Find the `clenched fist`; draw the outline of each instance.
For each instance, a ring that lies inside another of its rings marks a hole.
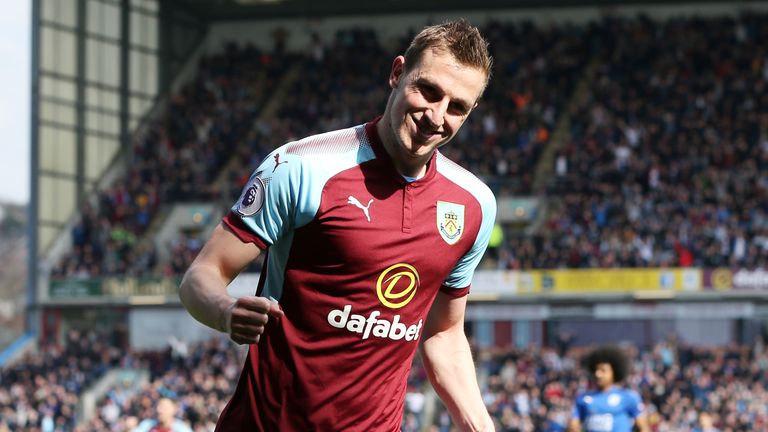
[[[224,321],[222,327],[230,336],[233,341],[239,344],[254,344],[259,342],[261,334],[264,333],[265,327],[270,317],[281,318],[284,314],[280,306],[277,302],[263,297],[251,296],[239,297],[226,310],[223,317]]]

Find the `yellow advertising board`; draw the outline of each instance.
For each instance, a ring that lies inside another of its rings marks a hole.
[[[702,274],[700,269],[678,268],[667,269],[588,269],[566,270],[544,270],[525,272],[520,272],[517,290],[518,294],[535,293],[620,293],[642,291],[700,291],[702,284]]]

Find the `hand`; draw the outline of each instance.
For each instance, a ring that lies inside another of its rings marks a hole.
[[[481,432],[496,432],[495,423],[489,414],[484,422],[481,427],[472,427],[472,429],[470,430]]]
[[[491,422],[487,424],[486,425],[485,429],[483,429],[483,432],[495,432],[496,430],[495,425],[493,421],[489,421]]]
[[[494,421],[489,417],[486,423],[484,429],[483,427],[482,432],[495,432],[496,430]]]
[[[235,302],[230,305],[225,312],[225,318],[230,325],[225,327],[225,331],[228,331],[231,339],[238,344],[253,344],[258,343],[268,321],[270,316],[274,318],[281,318],[284,314],[279,304],[264,297],[250,296],[238,298]]]

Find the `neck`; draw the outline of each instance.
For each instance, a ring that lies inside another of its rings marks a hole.
[[[427,165],[433,154],[431,153],[425,157],[417,158],[404,158],[402,152],[398,152],[399,144],[388,118],[388,114],[386,113],[376,125],[377,132],[381,140],[383,147],[392,160],[396,170],[402,175],[409,177],[420,178],[425,175]]]

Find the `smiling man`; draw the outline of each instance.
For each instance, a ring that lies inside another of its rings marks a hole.
[[[383,116],[365,124],[306,138],[278,148],[255,170],[242,194],[188,270],[179,291],[183,304],[196,319],[229,335],[234,342],[251,345],[236,391],[217,423],[217,431],[400,431],[407,378],[414,354],[419,346],[431,381],[461,430],[488,431],[495,429],[481,398],[469,345],[463,329],[466,300],[473,274],[486,248],[495,219],[496,206],[493,194],[480,180],[439,153],[436,148],[450,142],[477,104],[489,79],[492,62],[485,41],[476,28],[461,20],[425,28],[417,35],[404,55],[394,58],[388,82],[391,92]],[[227,294],[226,287],[241,270],[262,252],[267,254],[256,295],[235,299]]]

